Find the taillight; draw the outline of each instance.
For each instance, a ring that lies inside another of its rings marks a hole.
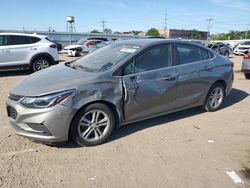
[[[230,61],[230,65],[233,69],[234,67],[234,62]]]
[[[57,48],[57,45],[56,44],[52,44],[48,47],[53,48]]]
[[[250,54],[245,54],[243,59],[250,59]]]

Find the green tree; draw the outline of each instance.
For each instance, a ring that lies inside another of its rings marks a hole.
[[[115,31],[114,34],[121,34],[121,32],[117,31]]]
[[[194,39],[200,39],[200,35],[198,30],[194,29],[191,31],[191,38]]]
[[[112,34],[112,30],[108,28],[106,28],[102,31],[106,34]]]
[[[210,39],[213,40],[230,40],[228,39],[232,40],[243,39],[247,38],[245,39],[250,39],[250,31],[236,31],[232,30],[227,33],[223,33],[211,35]]]
[[[146,32],[147,37],[148,36],[160,36],[160,35],[159,31],[155,28],[152,28],[150,29]]]
[[[90,32],[93,33],[102,33],[96,29],[94,29]]]

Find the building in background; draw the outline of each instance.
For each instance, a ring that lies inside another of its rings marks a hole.
[[[175,29],[167,29],[165,33],[164,27],[163,29],[162,27],[160,30],[159,28],[159,32],[161,36],[165,36],[167,38],[176,38],[189,39],[193,39],[193,34],[194,30]],[[204,31],[198,31],[198,38],[195,39],[203,40],[207,40],[208,32]]]

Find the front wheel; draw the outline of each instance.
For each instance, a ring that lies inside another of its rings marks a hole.
[[[245,73],[245,77],[246,79],[250,79],[250,73]]]
[[[97,104],[92,104],[83,109],[78,112],[76,116],[73,120],[71,126],[71,135],[72,139],[79,145],[82,146],[92,146],[101,144],[105,142],[110,136],[114,130],[115,126],[115,119],[112,111],[109,107],[105,105],[100,103],[95,103]]]
[[[225,96],[225,89],[222,84],[218,83],[215,83],[210,89],[206,100],[203,106],[203,108],[205,111],[212,112],[217,111],[221,106],[224,100]]]
[[[50,60],[46,57],[39,57],[34,60],[32,65],[32,69],[34,72],[42,70],[51,66],[51,64]]]

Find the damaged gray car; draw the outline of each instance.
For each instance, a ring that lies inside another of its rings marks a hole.
[[[35,140],[49,142],[66,142],[70,137],[81,146],[91,146],[100,144],[106,141],[117,127],[134,122],[201,105],[207,111],[215,111],[220,108],[225,98],[231,91],[233,80],[233,63],[226,58],[199,44],[177,40],[147,39],[137,39],[118,42],[104,47],[73,62],[55,66],[33,74],[20,83],[10,91],[7,101],[7,111],[10,124],[17,134]]]

